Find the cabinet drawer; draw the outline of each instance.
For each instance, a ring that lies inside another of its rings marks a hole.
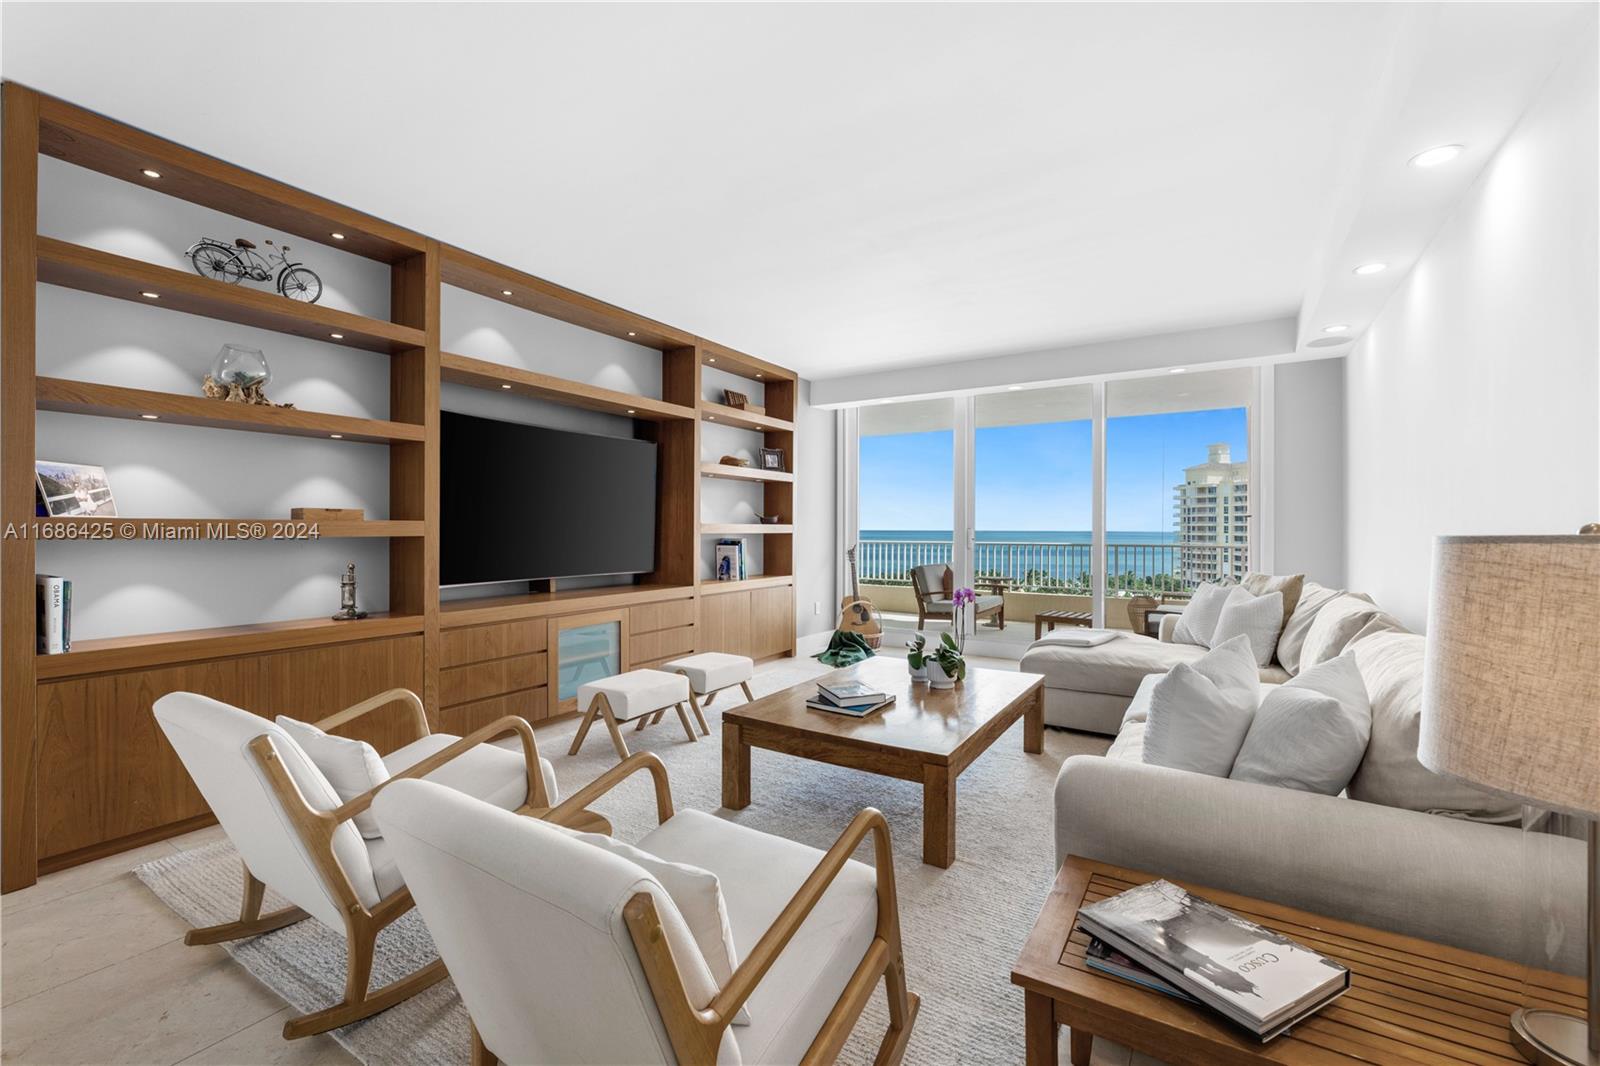
[[[547,674],[547,655],[543,650],[524,655],[518,655],[444,669],[440,673],[440,704],[448,706],[545,684]]]
[[[442,731],[462,737],[502,717],[517,716],[534,724],[549,715],[547,686],[539,686],[475,701],[442,708],[439,714]]]
[[[691,654],[695,648],[695,627],[691,625],[642,634],[629,633],[629,659],[633,664]]]
[[[444,630],[441,636],[442,648],[441,664],[446,667],[545,650],[547,645],[547,627],[544,619],[528,619],[511,622]]]
[[[636,634],[693,625],[695,618],[694,600],[684,599],[634,606],[629,609],[630,632]]]

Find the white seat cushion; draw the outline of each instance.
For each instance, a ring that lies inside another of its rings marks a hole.
[[[706,652],[673,660],[665,664],[665,669],[682,673],[687,677],[694,692],[704,694],[749,680],[753,677],[753,661],[749,657],[719,652]]]
[[[853,860],[848,862],[748,1000],[753,1024],[736,1032],[742,1062],[767,1064],[798,1063],[809,1047],[874,937],[877,915],[876,874],[871,867]],[[682,811],[638,842],[638,846],[664,859],[699,866],[719,876],[736,946],[745,958],[824,855],[820,850],[750,829],[697,810]]]
[[[514,751],[491,744],[480,744],[468,750],[427,775],[423,779],[449,787],[506,810],[514,810],[527,801],[527,781],[524,758],[520,743]],[[460,739],[453,735],[437,733],[422,738],[398,749],[382,759],[391,776],[407,769]],[[540,757],[540,769],[552,806],[559,800],[552,764],[548,760]]]
[[[980,611],[985,611],[1003,604],[1003,597],[994,595],[980,595],[974,600],[975,610]],[[928,600],[929,606],[940,609],[949,609],[953,607],[953,598],[938,596]]]
[[[578,709],[586,712],[598,693],[605,693],[613,715],[619,721],[630,720],[689,699],[689,681],[684,675],[651,669],[630,671],[583,685],[578,690]]]

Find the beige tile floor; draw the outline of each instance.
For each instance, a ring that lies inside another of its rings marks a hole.
[[[187,925],[158,901],[129,871],[148,860],[220,839],[221,830],[213,827],[49,875],[28,888],[0,897],[0,1062],[23,1064],[325,1064],[357,1061],[327,1035],[289,1042],[280,1035],[291,1008],[235,964],[220,946],[186,947],[181,941]],[[1095,1066],[1117,1066],[1128,1061],[1124,1052],[1105,1058],[1097,1054]],[[1015,669],[1015,661],[972,658],[975,665]]]

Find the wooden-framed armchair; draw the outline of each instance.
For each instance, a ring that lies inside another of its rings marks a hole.
[[[674,812],[665,768],[652,753],[636,753],[549,812],[560,822],[638,771],[653,775],[659,825],[635,844],[652,857],[707,869],[718,877],[739,962],[719,989],[682,915],[659,881],[637,862],[537,820],[517,817],[427,782],[400,782],[377,799],[374,809],[474,1023],[474,1063],[655,1064],[702,1066],[721,1062],[826,1064],[834,1061],[881,979],[887,991],[890,1021],[875,1061],[884,1066],[900,1063],[920,1004],[906,984],[888,826],[880,812],[863,809],[826,853],[698,811]],[[875,843],[875,869],[849,857],[869,834]],[[749,1025],[734,1022],[741,1007],[748,1008]]]
[[[918,629],[923,628],[928,618],[942,618],[953,621],[953,600],[945,590],[948,585],[946,577],[952,570],[947,564],[935,563],[912,567],[909,572],[917,602],[918,618]],[[986,594],[978,596],[974,602],[975,620],[994,616],[998,630],[1004,630],[1004,595]]]
[[[504,717],[463,738],[430,733],[422,701],[407,689],[392,689],[315,723],[318,730],[332,730],[374,710],[398,702],[408,703],[418,738],[381,760],[388,780],[343,801],[328,779],[285,728],[250,712],[195,693],[174,692],[155,701],[154,716],[243,861],[244,890],[239,920],[187,932],[186,945],[211,944],[262,934],[310,917],[347,936],[348,960],[344,997],[338,1004],[286,1021],[283,1037],[293,1039],[343,1026],[385,1010],[447,976],[442,960],[376,990],[368,989],[377,933],[414,906],[388,843],[380,836],[364,836],[352,819],[369,809],[378,795],[398,781],[429,777],[527,814],[546,815],[556,800],[553,770],[539,755],[531,727],[522,718]],[[291,902],[291,906],[265,915],[260,910],[267,886]],[[521,738],[520,753],[486,744],[509,733]],[[571,814],[573,824],[586,828],[609,828],[590,814]]]

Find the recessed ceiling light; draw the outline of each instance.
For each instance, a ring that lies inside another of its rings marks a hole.
[[[1187,368],[1183,367],[1175,367],[1168,370],[1168,374],[1180,374],[1185,373]]]
[[[508,297],[512,296],[513,294],[512,290],[502,290],[502,295]]]
[[[341,340],[345,337],[342,333],[338,333],[330,333],[330,338],[337,340]]]
[[[330,235],[332,239],[341,241],[345,239],[345,234],[337,232],[331,232]]]
[[[330,439],[343,439],[343,434],[335,433],[330,434]]]
[[[1409,161],[1410,166],[1420,168],[1430,168],[1450,162],[1459,156],[1464,150],[1464,146],[1459,144],[1445,144],[1425,150],[1412,157]]]
[[[1331,324],[1323,327],[1323,332],[1330,334],[1338,334],[1348,332],[1351,327],[1347,324]]]
[[[160,298],[158,293],[151,291],[143,291],[139,294],[145,298],[154,300]]]
[[[144,176],[153,179],[159,179],[162,175],[157,171],[153,169],[145,168],[142,172]]]
[[[140,417],[145,420],[158,420],[160,415],[153,414],[142,414]]]
[[[1387,269],[1387,264],[1383,262],[1370,262],[1354,268],[1353,273],[1359,276],[1373,275],[1382,272]]]

